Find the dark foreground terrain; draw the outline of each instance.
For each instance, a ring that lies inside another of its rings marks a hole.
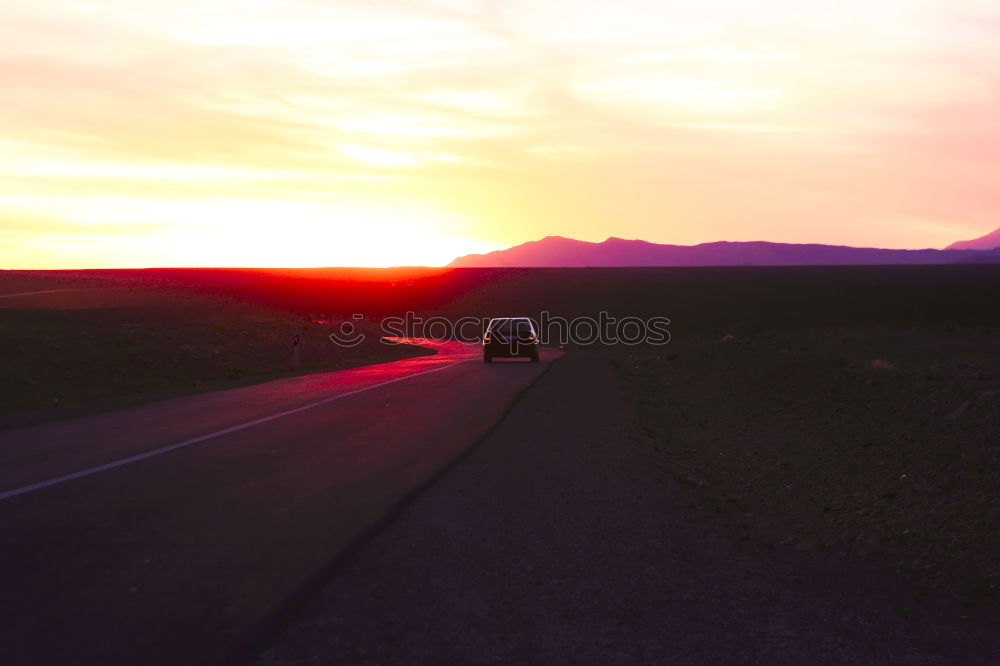
[[[494,432],[360,548],[254,660],[255,666],[299,666],[309,664],[372,664],[789,665],[918,665],[995,664],[1000,657],[1000,634],[994,625],[960,619],[964,611],[930,599],[917,599],[897,580],[866,563],[790,548],[749,548],[713,500],[662,470],[661,441],[643,432],[633,403],[614,373],[624,360],[613,352],[569,352],[529,388]]]
[[[229,388],[296,373],[335,370],[427,354],[428,350],[408,345],[379,344],[377,330],[358,346],[348,348],[333,344],[327,336],[336,323],[307,312],[265,306],[244,299],[162,285],[68,277],[54,280],[8,281],[0,272],[0,294],[30,293],[0,299],[0,363],[5,375],[0,390],[0,426],[42,421],[96,409],[107,409],[193,392]],[[298,363],[293,352],[295,335],[299,337]]]
[[[382,361],[423,352],[377,343],[379,318],[408,312],[449,317],[511,315],[670,317],[672,341],[663,347],[574,345],[480,448],[365,547],[340,560],[314,605],[260,659],[262,663],[739,663],[997,663],[998,455],[1000,412],[1000,265],[769,267],[631,269],[163,270],[30,273],[0,272],[0,296],[39,290],[51,293],[0,299],[4,410],[10,418],[54,419],[72,408],[90,409],[173,392],[197,392],[293,373],[291,335],[300,334],[300,372]],[[370,337],[356,348],[337,347],[326,338],[332,326],[361,314]]]
[[[1000,495],[997,491],[1000,451],[1000,334],[989,328],[951,327],[935,329],[837,328],[762,333],[742,338],[731,335],[687,340],[667,352],[636,352],[618,362],[618,377],[635,402],[645,431],[652,439],[653,462],[668,478],[690,487],[694,496],[720,514],[746,547],[764,554],[783,548],[869,561],[888,575],[906,578],[913,594],[947,597],[953,615],[971,621],[996,615],[1000,588]],[[905,616],[905,605],[895,610]]]

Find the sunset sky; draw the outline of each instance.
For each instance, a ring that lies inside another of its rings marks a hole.
[[[684,244],[721,240],[760,240],[919,248],[980,236],[1000,226],[1000,4],[995,0],[800,0],[793,2],[631,0],[439,1],[205,0],[137,3],[133,0],[4,0],[0,16],[0,268],[148,266],[278,266],[442,264],[463,253],[487,251],[554,234],[595,241],[611,236]]]

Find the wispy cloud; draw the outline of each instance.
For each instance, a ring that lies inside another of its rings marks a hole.
[[[100,247],[140,247],[135,225],[156,224],[156,238],[224,237],[232,219],[252,219],[252,237],[209,263],[265,262],[289,216],[309,220],[305,227],[332,240],[325,255],[282,250],[280,263],[394,263],[373,239],[352,233],[359,221],[405,228],[424,230],[424,242],[411,241],[412,262],[447,260],[442,251],[477,251],[553,233],[593,239],[617,234],[673,243],[752,238],[892,246],[936,246],[998,226],[993,166],[1000,157],[1000,14],[993,3],[970,0],[811,1],[774,9],[735,0],[702,2],[461,2],[449,0],[180,1],[142,6],[120,0],[83,4],[47,0],[4,4],[0,17],[0,220],[5,236],[2,265],[87,265]],[[145,262],[184,264],[183,242],[152,243],[139,254]],[[34,236],[13,218],[47,221]],[[50,250],[36,254],[43,235]],[[115,214],[116,198],[129,214]]]

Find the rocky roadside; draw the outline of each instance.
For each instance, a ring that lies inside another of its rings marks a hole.
[[[617,374],[636,403],[642,426],[653,442],[655,464],[669,477],[691,488],[694,494],[729,518],[747,549],[788,548],[865,561],[907,581],[913,595],[939,597],[955,616],[970,621],[996,621],[1000,594],[1000,498],[996,480],[1000,467],[1000,339],[992,331],[945,328],[937,330],[832,328],[689,340],[668,350],[636,352],[621,360]]]

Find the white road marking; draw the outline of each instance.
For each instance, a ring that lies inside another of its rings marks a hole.
[[[10,294],[0,295],[0,298],[7,298],[51,293],[68,292],[87,290],[88,289],[57,289],[53,290],[47,290]]]
[[[0,501],[13,497],[49,487],[111,469],[150,458],[224,435],[242,430],[303,411],[376,388],[419,376],[447,369],[456,365],[470,361],[470,357],[440,367],[396,378],[330,397],[292,409],[260,418],[204,435],[90,468],[10,490],[0,493]]]

